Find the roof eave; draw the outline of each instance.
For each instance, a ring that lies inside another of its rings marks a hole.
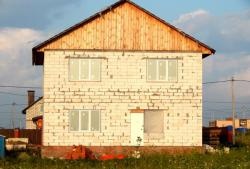
[[[26,107],[26,108],[22,110],[22,114],[26,114],[26,110],[33,106],[35,104],[39,101],[43,99],[43,97],[41,97],[39,98],[30,105]]]

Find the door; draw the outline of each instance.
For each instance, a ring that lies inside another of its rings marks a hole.
[[[134,146],[142,146],[144,141],[144,113],[131,113],[131,145]]]

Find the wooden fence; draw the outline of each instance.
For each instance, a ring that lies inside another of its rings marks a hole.
[[[227,127],[203,127],[203,131],[202,136],[203,144],[207,144],[213,146],[217,146],[221,144],[227,145],[232,143],[232,131],[229,131]]]
[[[37,145],[41,145],[42,143],[42,130],[34,129],[19,129],[19,134],[18,134],[20,138],[28,138],[29,142],[29,144]],[[2,135],[6,137],[7,138],[13,138],[15,136],[14,131],[14,129],[0,129],[0,135]]]

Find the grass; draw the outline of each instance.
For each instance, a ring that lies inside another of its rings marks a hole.
[[[172,169],[231,169],[246,169],[250,168],[250,151],[246,148],[238,148],[233,150],[228,154],[219,153],[215,154],[198,154],[174,155],[176,156],[171,155],[155,154],[156,155],[143,156],[142,158],[138,159],[112,160],[114,161],[95,161],[85,160],[71,161],[54,159],[26,158],[18,158],[20,159],[13,158],[9,158],[0,160],[0,169],[45,169],[49,168],[58,169],[117,169],[163,169],[167,168]]]
[[[208,154],[198,154],[196,153],[180,155],[171,155],[161,154],[147,155],[143,156],[139,159],[135,159],[131,158],[122,160],[102,161],[80,160],[75,161],[54,159],[43,159],[36,157],[32,157],[23,152],[16,157],[8,158],[4,159],[0,159],[0,169],[169,169],[233,169],[250,169],[250,134],[249,132],[245,135],[237,135],[236,139],[237,147],[231,149],[229,154],[222,153]]]

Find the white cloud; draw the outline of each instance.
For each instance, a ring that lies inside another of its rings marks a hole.
[[[250,10],[242,11],[241,12],[228,15],[220,16],[215,16],[207,11],[203,10],[196,10],[196,11],[189,13],[181,15],[177,20],[173,21],[173,24],[200,40],[215,48],[218,52],[222,53],[243,52],[247,51],[250,52],[249,44],[250,42],[250,29],[248,29],[250,26]]]
[[[39,85],[40,87],[41,72],[39,68],[32,67],[31,62],[32,47],[39,41],[40,41],[46,37],[40,32],[32,29],[24,28],[1,28],[0,31],[0,69],[1,73],[0,75],[1,83],[6,85],[10,84],[19,85]]]
[[[215,16],[207,11],[203,10],[198,10],[180,16],[177,20],[173,21],[174,25],[212,47],[216,49],[217,53],[214,55],[210,56],[203,60],[203,82],[221,80],[229,80],[232,76],[236,79],[250,80],[250,37],[250,14],[250,10],[240,12],[229,15],[219,16]],[[203,100],[208,102],[204,102],[203,108],[205,117],[210,117],[211,113],[215,113],[215,117],[224,117],[231,116],[231,82],[223,83],[203,85]],[[236,101],[249,103],[250,98],[250,83],[240,82],[235,82],[235,91]],[[237,113],[241,113],[243,104],[236,104]],[[229,103],[222,104],[212,103],[215,101],[229,101]],[[204,118],[204,122],[206,122],[210,119]],[[244,105],[249,108],[249,104]]]
[[[178,19],[173,22],[173,24],[177,25],[182,24],[186,22],[189,22],[191,20],[202,17],[206,17],[210,14],[208,12],[202,9],[201,9],[188,13],[181,15]]]
[[[32,29],[26,28],[0,28],[0,85],[6,85],[29,86],[41,86],[42,71],[42,67],[33,67],[31,59],[32,53],[32,48],[39,41],[45,39],[45,35],[38,31]],[[10,104],[14,102],[18,104],[23,104],[27,103],[26,96],[19,96],[7,95],[0,92],[0,103],[5,104]],[[26,95],[26,89],[2,88],[0,88],[0,91],[16,93]],[[5,113],[0,116],[0,118],[5,120],[0,120],[0,126],[8,127],[10,119],[10,115]],[[26,106],[16,107],[16,111],[15,118],[24,118],[21,113],[21,110]],[[8,112],[12,111],[10,106],[5,106],[0,108],[0,112]],[[41,96],[41,91],[36,90],[37,96]]]

